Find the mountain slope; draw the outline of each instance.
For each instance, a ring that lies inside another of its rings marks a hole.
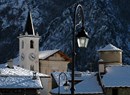
[[[117,47],[123,49],[123,62],[126,64],[130,64],[129,47],[128,43],[129,43],[130,34],[128,31],[127,24],[126,24],[124,19],[120,15],[120,8],[116,5],[118,4],[113,3],[113,0],[80,0],[74,1],[76,0],[69,0],[72,2],[68,2],[65,0],[60,1],[58,0],[45,0],[41,1],[35,0],[28,2],[26,2],[23,0],[21,2],[17,2],[17,0],[13,0],[15,1],[5,2],[1,3],[2,7],[0,7],[0,14],[2,14],[0,17],[0,28],[1,32],[0,39],[0,54],[4,56],[0,56],[0,62],[5,62],[10,58],[12,58],[18,56],[18,39],[16,38],[19,34],[23,32],[28,9],[29,7],[31,10],[36,33],[37,31],[42,37],[42,38],[40,42],[40,50],[55,49],[60,49],[71,57],[72,51],[72,41],[73,23],[75,4],[80,3],[82,4],[84,9],[85,23],[85,27],[89,34],[91,38],[90,37],[89,43],[87,49],[79,49],[78,46],[76,50],[77,52],[77,58],[76,69],[81,70],[85,70],[90,69],[90,65],[95,71],[97,68],[98,55],[97,50],[102,47],[103,47],[109,43],[111,43]],[[9,4],[8,6],[6,5]],[[15,5],[17,6],[12,6]]]

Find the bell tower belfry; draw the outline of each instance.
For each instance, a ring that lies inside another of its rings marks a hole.
[[[31,14],[32,13],[28,12],[28,16],[26,22],[24,33],[25,34],[20,34],[19,38],[18,36],[19,40],[19,55],[20,59],[19,57],[20,61],[19,59],[20,63],[20,66],[27,69],[37,71],[39,71],[39,43],[40,35],[39,37],[38,33],[35,33],[32,20]]]

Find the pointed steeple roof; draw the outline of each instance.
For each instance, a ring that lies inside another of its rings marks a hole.
[[[28,16],[26,22],[25,28],[25,32],[29,33],[27,34],[30,35],[35,35],[33,23],[32,19],[31,12],[28,12]]]

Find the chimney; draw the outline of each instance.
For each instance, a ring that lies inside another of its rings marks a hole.
[[[100,74],[104,74],[106,72],[105,67],[104,61],[101,59],[98,61],[99,67],[99,72]]]
[[[32,77],[33,80],[37,79],[36,74],[36,72],[33,72],[33,79]]]
[[[13,69],[14,68],[13,65],[13,60],[11,59],[9,60],[8,60],[7,64],[9,65],[6,67]]]

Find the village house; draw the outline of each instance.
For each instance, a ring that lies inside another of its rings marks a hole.
[[[43,84],[42,86],[41,79],[43,78],[47,78],[48,76],[49,75],[39,73],[37,72],[32,71],[24,69],[20,67],[11,65],[11,61],[7,62],[10,64],[6,65],[8,64],[1,64],[0,67],[0,95],[40,95],[40,90],[44,89],[43,88]]]
[[[50,75],[51,75],[52,72],[58,71],[63,72],[67,71],[68,65],[69,61],[70,63],[70,58],[64,54],[64,53],[59,50],[48,50],[44,51],[40,51],[39,54],[39,72],[44,73]],[[48,95],[49,93],[52,88],[52,79],[51,77],[48,81]]]
[[[130,65],[123,65],[122,60],[122,50],[116,47],[111,44],[109,44],[103,48],[98,50],[100,58],[101,60],[102,58],[102,62],[99,62],[99,73],[100,73],[102,78],[101,78],[103,86],[104,86],[105,90],[105,95],[130,95]]]
[[[103,90],[101,84],[100,86],[100,81],[98,81],[99,79],[97,74],[99,73],[95,72],[74,72],[76,73],[75,76],[75,95],[103,95]],[[66,80],[65,78],[64,80],[65,76],[60,76],[60,79],[59,76],[61,72],[53,72],[52,74],[54,81],[52,82],[56,82],[56,84],[53,89],[52,89],[50,93],[53,95],[71,95],[70,89],[71,85],[70,82],[71,84],[71,73],[69,72],[64,73],[67,75],[67,79],[68,79],[67,81],[69,82],[70,86],[67,90],[64,86]],[[57,84],[57,88],[56,86]]]
[[[82,81],[75,83],[75,94],[80,95],[130,95],[130,65],[123,65],[122,62],[122,50],[116,47],[111,44],[108,44],[108,45],[103,48],[102,48],[98,50],[99,54],[99,59],[100,59],[98,63],[99,67],[99,71],[97,72],[85,72],[85,75],[82,75],[86,78],[82,79],[82,76],[81,76],[78,78]],[[53,82],[55,82],[55,86],[54,87],[51,91],[50,93],[53,95],[56,95],[60,93],[60,95],[71,95],[70,88],[67,89],[67,91],[64,87],[64,83],[63,79],[59,78],[59,75],[56,73],[52,73],[53,78]],[[67,74],[68,80],[71,85],[71,78],[70,74]],[[75,80],[77,79],[75,75]],[[62,80],[57,80],[60,79]],[[60,86],[59,84],[60,82]],[[60,88],[60,92],[59,90]]]
[[[130,95],[130,66],[126,65],[126,66],[121,65],[123,66],[107,66],[106,69],[106,75],[105,73],[102,77],[102,82],[104,86],[105,90],[105,95]]]
[[[41,73],[49,74],[49,75],[53,72],[58,71],[63,72],[67,71],[68,67],[68,63],[72,60],[70,58],[61,51],[59,50],[48,50],[44,51],[40,51],[39,56],[39,62],[40,60],[39,64],[39,66],[40,64],[39,69]]]

